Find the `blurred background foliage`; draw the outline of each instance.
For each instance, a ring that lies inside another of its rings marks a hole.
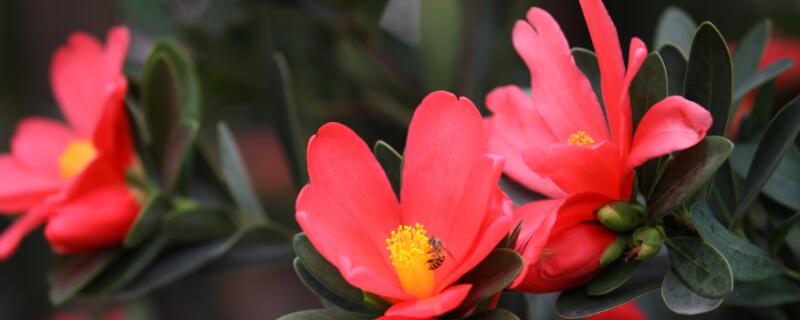
[[[592,48],[577,1],[410,0],[374,1],[338,0],[81,0],[70,1],[8,0],[0,2],[0,147],[6,151],[17,121],[29,114],[60,118],[49,85],[50,54],[74,31],[85,31],[102,38],[110,25],[127,24],[134,32],[126,70],[131,75],[138,75],[156,38],[171,37],[186,46],[196,63],[201,82],[205,115],[201,139],[215,134],[213,124],[222,119],[231,125],[258,193],[271,216],[293,226],[293,199],[302,184],[304,168],[292,168],[293,159],[302,157],[306,140],[323,122],[338,121],[349,125],[369,143],[381,139],[401,150],[407,125],[414,108],[428,91],[447,90],[472,99],[484,112],[483,97],[493,87],[513,83],[528,87],[530,75],[514,51],[510,42],[512,26],[533,4],[546,8],[559,22],[572,46]],[[14,259],[0,265],[0,319],[78,319],[87,312],[109,319],[123,315],[123,319],[270,319],[291,311],[318,306],[318,300],[303,287],[288,264],[244,267],[218,272],[205,272],[155,292],[147,299],[123,304],[113,301],[78,301],[54,311],[48,303],[45,274],[52,258],[40,233],[26,240]],[[751,25],[768,16],[782,35],[800,38],[800,3],[796,0],[666,1],[609,0],[606,4],[626,49],[630,37],[638,36],[651,46],[658,17],[670,4],[681,8],[698,21],[714,21],[729,42],[736,42]],[[286,104],[300,125],[294,128],[302,139],[286,140]],[[289,87],[283,88],[275,74],[281,65],[291,79]],[[793,92],[782,92],[775,103],[778,107],[800,91],[797,87]],[[546,295],[540,300],[527,302],[532,305],[549,301]],[[657,311],[664,307],[644,301]],[[0,217],[0,227],[9,221]]]

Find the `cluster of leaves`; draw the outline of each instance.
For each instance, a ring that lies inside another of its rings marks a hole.
[[[630,88],[634,122],[638,121],[650,105],[670,95],[681,95],[706,107],[712,114],[714,122],[706,138],[694,147],[648,162],[637,170],[638,201],[645,205],[649,223],[665,225],[667,252],[645,262],[621,258],[584,286],[561,293],[556,304],[556,312],[564,318],[580,318],[615,307],[658,288],[666,306],[675,313],[689,315],[704,313],[720,307],[779,307],[800,300],[800,278],[797,272],[798,252],[781,252],[781,245],[800,219],[797,203],[799,191],[796,179],[800,165],[795,140],[800,130],[800,97],[794,99],[773,115],[774,78],[793,65],[791,61],[780,60],[758,70],[771,31],[768,20],[758,24],[745,35],[732,56],[723,37],[713,24],[705,22],[698,27],[691,18],[678,9],[670,8],[663,14],[656,32],[656,50],[646,59]],[[729,122],[745,95],[759,88],[759,98],[746,126],[745,141],[735,144],[727,139]],[[576,61],[593,61],[584,50],[576,50]],[[595,67],[582,69],[590,78],[599,79]]]
[[[186,52],[174,43],[164,40],[156,43],[144,67],[141,78],[130,77],[134,88],[125,101],[133,133],[134,143],[141,167],[129,172],[129,182],[146,195],[140,212],[121,245],[98,252],[58,257],[50,275],[51,284],[50,297],[54,304],[61,304],[76,295],[107,295],[125,298],[139,296],[208,265],[236,247],[241,249],[256,244],[263,246],[290,239],[292,232],[267,217],[252,189],[231,132],[224,123],[216,126],[215,139],[198,139],[204,131],[200,124],[202,110],[200,88],[194,67]],[[268,258],[289,260],[290,250],[277,247]]]

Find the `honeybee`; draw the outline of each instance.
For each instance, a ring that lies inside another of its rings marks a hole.
[[[444,263],[447,256],[453,257],[453,254],[449,251],[441,240],[432,236],[428,239],[428,243],[431,248],[427,253],[429,254],[429,259],[426,261],[429,265],[429,270],[435,270],[439,268]]]

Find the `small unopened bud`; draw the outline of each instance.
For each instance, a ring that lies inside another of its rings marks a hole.
[[[612,230],[621,232],[631,230],[639,226],[644,219],[644,211],[642,207],[638,205],[621,202],[615,202],[601,207],[597,212],[597,218],[603,225]]]
[[[666,239],[666,236],[660,227],[642,227],[634,231],[632,238],[634,244],[636,245],[631,252],[632,255],[635,255],[637,260],[645,260],[653,257],[658,254]]]
[[[612,262],[617,260],[622,254],[627,246],[627,239],[623,236],[619,236],[616,240],[609,245],[604,252],[601,257],[600,262],[601,265],[606,265]]]

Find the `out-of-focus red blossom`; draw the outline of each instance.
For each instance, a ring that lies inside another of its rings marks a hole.
[[[486,104],[493,114],[485,120],[490,133],[490,151],[504,156],[507,160],[504,172],[520,184],[557,199],[530,203],[517,209],[516,218],[525,222],[519,243],[527,246],[518,248],[527,262],[527,269],[511,287],[518,290],[534,292],[559,291],[580,285],[601,269],[600,257],[610,243],[616,239],[616,234],[598,225],[594,213],[596,209],[610,202],[629,199],[632,192],[634,169],[650,159],[692,146],[703,138],[712,121],[710,113],[697,104],[678,96],[671,96],[653,105],[640,121],[634,136],[628,89],[631,81],[647,55],[647,49],[641,40],[633,38],[630,45],[628,66],[626,70],[616,30],[601,0],[581,0],[580,4],[594,45],[601,75],[602,96],[607,118],[588,80],[576,65],[565,37],[556,21],[543,9],[533,8],[527,13],[527,21],[517,21],[513,31],[513,45],[531,71],[531,95],[514,85],[496,88],[486,97]]]
[[[766,47],[764,54],[760,63],[759,68],[763,68],[781,59],[792,59],[795,63],[790,69],[779,75],[775,81],[776,91],[780,93],[794,94],[800,91],[800,39],[782,35],[779,33],[775,33],[771,37]],[[752,111],[755,101],[756,92],[752,92],[743,99],[731,121],[730,127],[728,132],[731,137],[737,136],[743,118]]]
[[[67,123],[39,117],[26,118],[20,122],[12,139],[10,153],[0,156],[0,211],[10,213],[23,212],[0,237],[0,260],[7,259],[13,254],[22,238],[35,228],[46,223],[45,234],[54,250],[65,255],[115,244],[122,240],[139,210],[139,204],[125,183],[126,171],[133,161],[133,149],[123,102],[128,85],[122,69],[130,38],[128,28],[116,27],[109,31],[106,46],[88,34],[78,33],[71,35],[67,44],[56,51],[51,64],[51,83],[55,97]]]
[[[512,203],[497,186],[503,166],[503,158],[487,153],[487,138],[480,114],[471,101],[445,92],[434,92],[427,96],[416,110],[409,127],[402,172],[402,185],[398,202],[386,175],[366,144],[350,129],[338,123],[327,123],[309,142],[307,156],[310,181],[298,195],[296,219],[314,247],[335,266],[351,285],[380,296],[392,303],[384,315],[393,319],[400,317],[421,319],[439,316],[457,307],[471,289],[471,284],[454,284],[458,279],[482,260],[510,230],[513,218]],[[446,247],[446,258],[439,268],[430,269],[430,237],[435,237]]]
[[[637,306],[635,302],[629,302],[627,303],[612,309],[603,312],[598,314],[587,317],[586,320],[647,320],[648,318],[641,309]]]

